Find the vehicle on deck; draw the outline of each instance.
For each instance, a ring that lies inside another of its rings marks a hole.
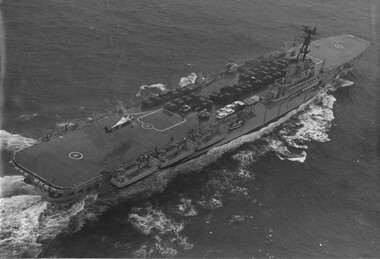
[[[217,112],[216,118],[218,119],[222,119],[236,112],[234,111],[236,110],[234,110],[230,108],[226,108],[226,107],[219,110],[221,110],[218,114]]]

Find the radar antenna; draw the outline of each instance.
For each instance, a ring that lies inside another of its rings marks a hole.
[[[311,51],[307,49],[310,44],[312,39],[314,39],[316,34],[316,27],[315,25],[313,29],[309,26],[303,26],[303,29],[305,33],[304,40],[304,42],[297,56],[297,62],[302,53],[303,57],[302,55],[302,61],[304,61],[306,57],[306,55]]]

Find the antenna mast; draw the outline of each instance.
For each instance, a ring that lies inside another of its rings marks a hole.
[[[303,55],[302,57],[302,61],[304,61],[306,57],[306,55],[311,51],[307,49],[310,44],[312,39],[314,39],[316,34],[316,29],[315,25],[313,29],[312,29],[308,26],[302,26],[304,27],[304,31],[306,35],[304,37],[304,42],[297,56],[296,60],[298,61],[301,54]]]

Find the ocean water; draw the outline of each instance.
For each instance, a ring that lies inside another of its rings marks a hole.
[[[3,0],[0,5],[2,111],[0,137],[1,144],[0,255],[6,257],[312,257],[380,257],[380,169],[380,152],[379,27],[379,4],[377,0],[314,1],[310,0],[266,1],[253,0],[183,1],[174,0],[140,1],[103,0],[99,1]],[[171,89],[192,73],[210,73],[221,70],[226,62],[241,62],[280,48],[284,40],[302,36],[301,25],[315,25],[319,28],[318,38],[347,33],[369,40],[372,44],[356,65],[355,69],[337,86],[283,119],[256,133],[242,137],[199,158],[172,169],[161,172],[129,188],[105,197],[93,194],[74,202],[54,204],[41,200],[32,187],[24,183],[7,162],[15,151],[37,143],[46,130],[63,124],[72,119],[83,118],[133,98],[142,85],[164,84]]]

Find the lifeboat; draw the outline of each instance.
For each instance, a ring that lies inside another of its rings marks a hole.
[[[50,189],[50,187],[48,185],[44,184],[43,187],[43,188],[47,193]]]

